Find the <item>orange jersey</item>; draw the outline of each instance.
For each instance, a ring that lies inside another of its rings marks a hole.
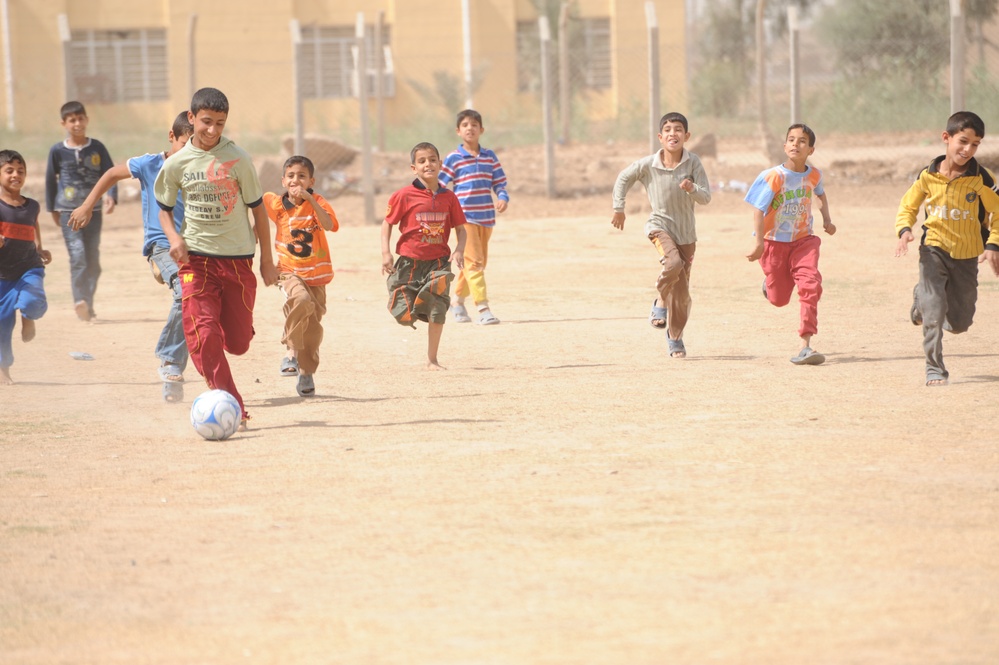
[[[305,201],[296,206],[284,195],[267,193],[262,197],[268,217],[276,226],[274,244],[278,257],[279,272],[294,274],[310,285],[325,285],[333,279],[333,272],[329,248],[324,230],[311,203]],[[317,203],[332,219],[332,231],[338,231],[339,224],[333,208],[321,195],[313,193],[313,197]]]

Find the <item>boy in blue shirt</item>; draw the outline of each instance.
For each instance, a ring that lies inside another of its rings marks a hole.
[[[463,143],[444,159],[439,176],[440,185],[445,188],[453,181],[454,193],[458,196],[467,224],[467,241],[464,251],[464,265],[457,277],[451,305],[451,312],[456,322],[470,322],[470,318],[464,304],[465,297],[471,294],[479,315],[478,323],[482,325],[494,325],[501,322],[489,309],[484,273],[488,256],[488,243],[495,225],[496,213],[505,211],[509,201],[506,176],[495,152],[481,146],[478,139],[484,131],[481,114],[471,109],[466,109],[457,114],[457,132]]]
[[[130,158],[125,164],[116,166],[104,173],[81,206],[71,213],[68,224],[72,230],[85,229],[91,221],[95,203],[122,179],[135,178],[140,182],[144,233],[143,254],[150,264],[154,278],[172,290],[173,303],[155,349],[156,356],[161,360],[158,372],[163,384],[163,398],[170,403],[183,399],[183,372],[187,364],[189,355],[183,329],[181,285],[178,276],[178,266],[169,253],[170,245],[160,223],[160,209],[152,194],[157,176],[166,159],[182,148],[187,142],[194,130],[184,110],[177,116],[168,135],[170,149],[166,152],[153,153]],[[179,193],[173,213],[175,228],[180,231],[184,216],[183,200]]]
[[[94,210],[91,222],[84,229],[74,230],[68,224],[70,214],[85,199],[102,175],[114,165],[105,146],[99,141],[87,136],[86,131],[89,121],[83,104],[72,100],[61,107],[61,123],[68,137],[50,148],[46,172],[46,207],[51,213],[55,222],[61,228],[70,260],[71,284],[76,314],[82,321],[89,321],[95,316],[93,301],[98,279],[101,273],[99,246],[103,215],[99,209]],[[117,202],[117,188],[113,187],[104,202],[104,214],[111,214]]]

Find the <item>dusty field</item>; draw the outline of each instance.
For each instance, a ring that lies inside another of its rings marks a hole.
[[[999,661],[999,451],[993,418],[999,369],[999,279],[983,273],[975,327],[944,342],[952,383],[943,389],[925,389],[919,331],[906,319],[917,260],[893,258],[892,219],[903,185],[855,188],[831,178],[827,185],[839,234],[822,242],[825,285],[815,346],[829,357],[821,367],[795,367],[797,305],[775,310],[759,296],[760,269],[742,258],[750,246],[748,210],[737,194],[721,193],[700,213],[687,360],[668,359],[664,335],[646,323],[656,269],[654,251],[642,235],[641,190],[623,233],[611,228],[607,194],[548,202],[520,194],[494,235],[488,279],[500,327],[447,324],[440,351],[447,373],[422,372],[427,333],[400,328],[386,312],[376,227],[356,225],[357,199],[334,201],[347,227],[331,238],[336,264],[317,398],[298,399],[292,379],[279,377],[280,292],[259,291],[254,345],[231,363],[253,418],[250,431],[220,444],[202,441],[187,424],[189,402],[204,386],[190,368],[184,404],[161,403],[152,349],[169,305],[166,289],[154,283],[141,258],[137,203],[124,206],[106,221],[96,325],[77,323],[70,304],[66,251],[50,222],[45,237],[56,258],[46,277],[51,306],[32,344],[15,343],[14,386],[0,388],[0,664],[346,663],[518,665],[992,663]],[[73,350],[92,353],[92,362],[71,360]]]

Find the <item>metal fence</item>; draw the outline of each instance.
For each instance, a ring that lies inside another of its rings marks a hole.
[[[262,48],[247,60],[228,64],[224,47],[211,54],[214,65],[251,68],[260,88],[238,100],[231,128],[235,138],[261,160],[262,176],[274,180],[283,154],[303,150],[322,166],[327,189],[372,194],[377,188],[382,155],[406,150],[418,140],[430,140],[447,149],[455,142],[454,113],[478,97],[482,83],[500,74],[515,79],[516,95],[485,110],[489,146],[535,146],[546,165],[547,192],[560,196],[553,174],[580,168],[563,158],[565,145],[635,142],[655,147],[655,118],[668,109],[686,113],[701,136],[710,134],[724,157],[764,163],[780,158],[779,143],[788,124],[801,119],[817,131],[823,163],[883,162],[886,177],[906,177],[934,154],[944,122],[955,103],[982,114],[988,128],[999,130],[999,49],[994,11],[997,0],[965,0],[978,11],[953,18],[962,0],[824,0],[802,1],[764,0],[686,0],[685,21],[680,26],[664,0],[647,1],[644,15],[602,16],[582,15],[577,2],[535,0],[538,18],[518,22],[515,39],[481,50],[473,60],[434,40],[422,40],[418,57],[434,69],[432,84],[401,76],[389,48],[402,29],[385,23],[382,12],[359,17],[355,29],[302,26],[282,15],[244,17],[246,39],[255,39],[254,29],[272,34],[288,29],[294,67],[287,68],[288,54]],[[157,66],[174,71],[173,81],[194,80],[194,72],[179,75],[160,45],[163,35],[92,30],[74,38],[65,55],[67,74],[84,61],[124,68],[116,83],[80,74],[96,94],[123,94],[117,87],[163,74]],[[148,137],[166,135],[160,121],[132,117],[135,93],[92,113],[95,135],[105,140],[116,157],[155,149]],[[412,111],[386,121],[380,101],[402,89],[418,92]],[[56,133],[14,137],[42,157]],[[348,98],[342,112],[326,113],[319,98],[326,89]],[[629,41],[616,40],[616,20],[641,23]],[[292,96],[268,93],[267,82],[292,77]],[[980,154],[997,166],[995,153],[987,139]],[[127,124],[134,137],[116,131]],[[70,40],[72,26],[60,26]]]

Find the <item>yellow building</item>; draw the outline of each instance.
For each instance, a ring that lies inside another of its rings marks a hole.
[[[0,94],[2,127],[22,133],[51,132],[58,121],[58,107],[68,99],[80,99],[103,128],[158,129],[188,104],[193,90],[206,86],[221,88],[231,100],[230,132],[285,133],[294,131],[298,90],[305,131],[356,135],[360,120],[355,72],[358,13],[364,13],[369,115],[383,119],[386,127],[401,127],[452,115],[470,99],[491,126],[539,123],[538,6],[550,6],[552,37],[557,39],[560,2],[553,0],[289,0],[79,0],[0,0],[3,10],[0,56],[6,76]],[[644,119],[635,106],[648,104],[646,0],[576,0],[570,4],[568,78],[573,96],[573,112],[595,121],[614,119],[625,113]],[[656,0],[662,67],[662,88],[670,106],[683,108],[686,100],[683,0]],[[553,41],[551,76],[558,81],[557,46]],[[379,59],[383,96],[380,104],[375,97]],[[475,85],[470,95],[463,82],[470,77]]]

